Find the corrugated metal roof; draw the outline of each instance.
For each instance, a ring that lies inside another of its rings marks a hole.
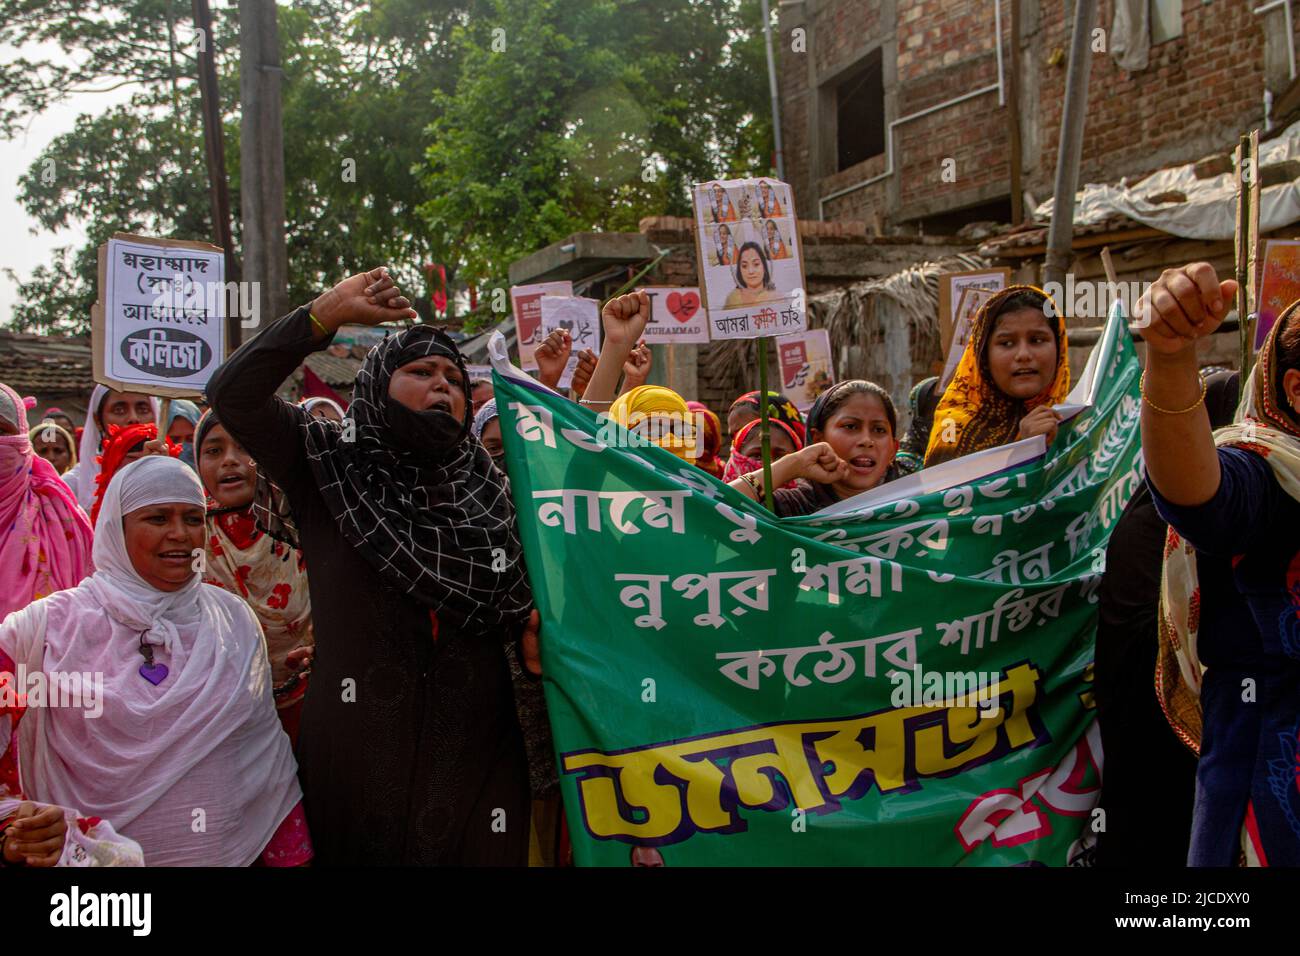
[[[1014,254],[1014,250],[1032,248],[1046,244],[1050,226],[1044,225],[1010,231],[990,238],[980,245],[979,254],[986,258],[996,258],[1004,254]],[[1115,215],[1100,222],[1074,226],[1073,233],[1074,241],[1087,236],[1116,231],[1147,229],[1143,224],[1122,215]]]

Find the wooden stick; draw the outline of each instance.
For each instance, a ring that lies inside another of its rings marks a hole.
[[[1236,226],[1234,238],[1234,258],[1235,276],[1238,286],[1236,297],[1236,305],[1239,318],[1239,371],[1243,376],[1250,369],[1251,345],[1248,316],[1247,291],[1247,273],[1249,265],[1247,250],[1249,235],[1250,182],[1253,177],[1253,167],[1250,153],[1251,141],[1249,136],[1242,135],[1234,152],[1236,173],[1237,195]]]
[[[1108,282],[1113,286],[1118,284],[1117,277],[1110,254],[1108,246],[1104,246],[1100,252],[1100,256]]]
[[[158,425],[158,438],[164,438],[168,428],[168,422],[170,415],[171,397],[166,397],[162,399],[160,406],[160,419]]]
[[[761,438],[761,451],[765,505],[769,511],[774,511],[774,498],[772,489],[770,427],[767,394],[767,357],[766,337],[758,337],[759,381],[760,430]]]
[[[1259,246],[1260,192],[1262,186],[1259,165],[1259,132],[1257,128],[1250,133],[1251,171],[1249,186],[1249,210],[1247,234],[1247,270],[1246,289],[1247,311],[1239,314],[1249,326],[1247,343],[1252,366],[1253,362],[1258,315],[1257,310],[1258,306],[1257,285],[1258,281],[1257,256]],[[1242,369],[1243,374],[1250,369],[1248,365]]]

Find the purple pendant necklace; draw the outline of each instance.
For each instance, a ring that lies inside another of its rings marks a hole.
[[[153,647],[145,642],[144,638],[145,632],[141,632],[140,645],[139,649],[146,662],[139,667],[139,674],[156,687],[168,676],[169,670],[163,663],[153,661]]]

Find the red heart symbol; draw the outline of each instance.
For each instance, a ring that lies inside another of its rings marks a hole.
[[[669,295],[666,303],[669,310],[679,323],[687,323],[698,309],[700,302],[698,294],[692,292],[680,293],[674,292]]]

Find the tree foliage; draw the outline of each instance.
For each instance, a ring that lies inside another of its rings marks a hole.
[[[425,292],[422,266],[437,261],[463,280],[503,285],[509,261],[576,230],[635,229],[642,215],[688,211],[688,183],[723,173],[767,172],[771,148],[758,0],[328,0],[295,0],[279,6],[290,298],[297,302],[362,265],[387,262],[409,290]],[[88,234],[82,248],[63,247],[29,274],[17,277],[20,303],[10,319],[18,329],[85,331],[96,292],[96,247],[116,230],[203,240],[213,238],[202,137],[195,34],[186,0],[0,0],[0,42],[26,51],[59,49],[44,59],[27,52],[0,66],[0,135],[12,136],[30,116],[76,92],[129,88],[130,102],[79,117],[73,129],[52,141],[20,179],[19,201],[44,230],[59,230],[80,222]],[[236,248],[239,252],[239,62],[237,6],[213,4],[215,48]]]
[[[430,125],[425,187],[431,198],[419,208],[434,232],[436,255],[459,258],[465,275],[501,284],[511,260],[579,230],[635,230],[643,215],[689,213],[689,184],[716,176],[769,171],[771,128],[766,106],[766,80],[759,4],[753,0],[660,0],[492,0],[489,14],[464,25],[454,33],[462,58],[459,83],[437,96],[439,117]]]

